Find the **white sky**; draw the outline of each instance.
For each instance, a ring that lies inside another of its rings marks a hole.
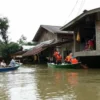
[[[33,38],[38,29],[41,24],[46,25],[51,25],[62,26],[66,24],[75,17],[79,14],[82,13],[83,10],[86,9],[88,10],[100,7],[100,0],[0,0],[0,16],[3,16],[8,18],[10,27],[9,28],[9,36],[12,41],[16,41],[20,38],[22,34],[27,37],[27,41],[31,41]],[[74,6],[77,1],[79,1],[78,2],[71,15],[70,14]]]

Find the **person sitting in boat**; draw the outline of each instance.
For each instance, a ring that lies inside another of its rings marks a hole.
[[[62,57],[58,51],[58,55],[56,57],[56,64],[61,64],[62,60]]]
[[[53,59],[55,64],[56,62],[56,58],[59,53],[56,49],[53,54]]]
[[[78,62],[78,61],[74,56],[71,60],[71,64],[77,64]]]
[[[70,53],[67,57],[66,55],[65,62],[66,63],[71,63],[72,55],[72,53]]]
[[[1,67],[6,67],[6,64],[4,60],[2,60],[1,65],[0,63]]]
[[[11,67],[15,67],[16,63],[15,58],[11,58],[13,59],[11,60],[9,66]]]

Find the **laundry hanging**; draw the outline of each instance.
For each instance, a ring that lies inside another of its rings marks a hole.
[[[80,42],[81,38],[80,40],[80,34],[81,33],[77,32],[76,41]]]

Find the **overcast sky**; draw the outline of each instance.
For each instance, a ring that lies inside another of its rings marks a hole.
[[[9,25],[10,25],[8,32],[9,30],[9,36],[12,41],[16,41],[20,38],[22,34],[27,37],[27,41],[31,41],[33,38],[38,29],[41,24],[44,25],[51,25],[62,26],[66,24],[71,20],[83,12],[84,9],[86,9],[88,10],[100,7],[100,0],[0,0],[0,16],[7,17],[9,21]]]

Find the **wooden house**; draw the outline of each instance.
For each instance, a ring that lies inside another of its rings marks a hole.
[[[48,57],[53,56],[54,49],[56,48],[63,56],[63,58],[65,57],[68,52],[72,52],[73,43],[72,45],[73,37],[73,32],[71,31],[61,31],[60,28],[62,27],[58,26],[44,25],[40,25],[39,29],[38,30],[33,39],[33,41],[37,42],[38,44],[31,50],[25,53],[23,56],[30,56],[38,54],[40,56],[44,57]]]
[[[75,56],[79,57],[83,63],[88,65],[89,66],[95,68],[93,67],[98,67],[100,65],[99,61],[100,63],[99,59],[100,61],[100,8],[95,8],[97,9],[93,9],[88,11],[89,10],[84,10],[84,12],[80,15],[78,16],[74,19],[59,29],[61,29],[63,31],[74,31],[74,40],[73,42],[74,46],[73,44],[74,48],[73,46],[74,50],[73,49],[74,56]],[[93,49],[85,49],[86,43],[88,43],[89,39],[90,40],[92,39],[93,41]],[[79,39],[76,38],[78,37]]]

